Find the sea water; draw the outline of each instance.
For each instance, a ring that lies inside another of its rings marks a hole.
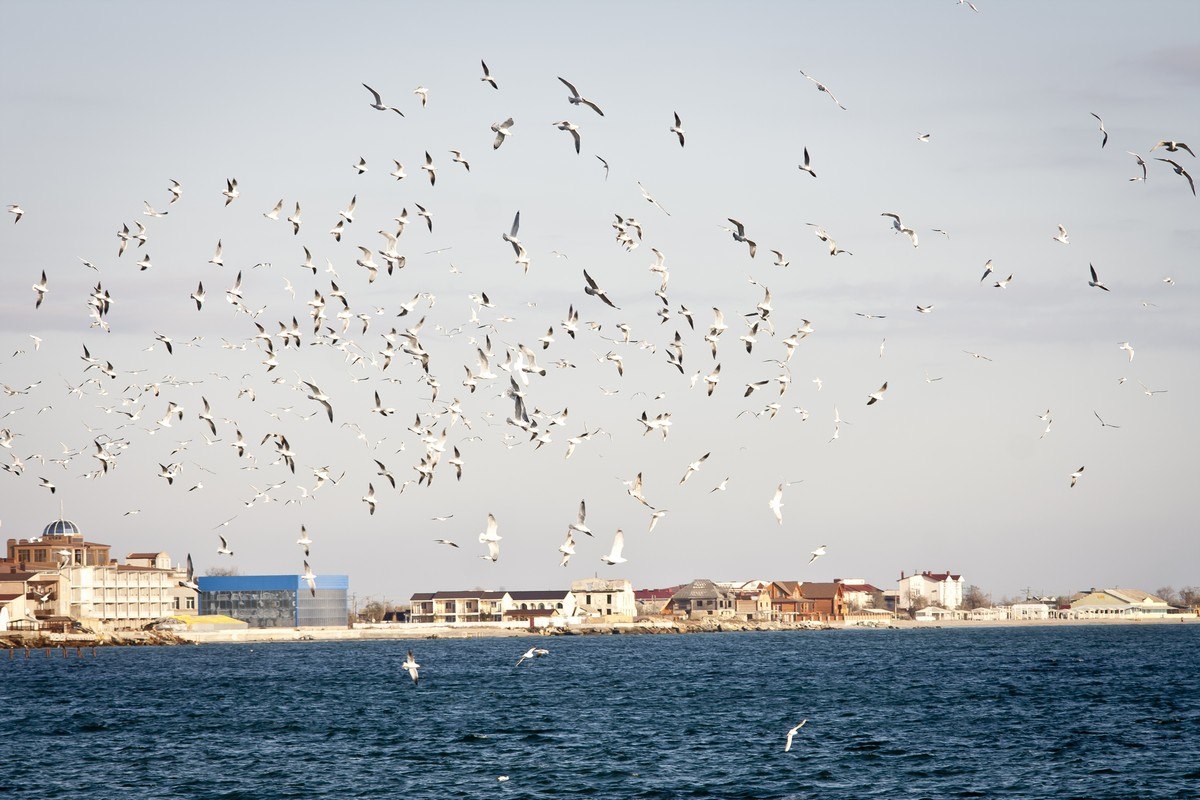
[[[1156,624],[942,630],[799,631],[665,635],[283,643],[99,649],[96,657],[0,657],[0,702],[5,710],[0,747],[0,796],[19,798],[538,798],[1200,798],[1200,626]],[[422,672],[418,686],[399,668],[410,646]],[[531,644],[547,648],[550,655],[515,665]],[[806,718],[790,752],[784,752],[785,732]]]

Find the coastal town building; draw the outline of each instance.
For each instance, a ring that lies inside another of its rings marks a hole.
[[[452,590],[412,594],[410,601],[411,619],[413,623],[502,622],[504,611],[512,608],[512,599],[507,591],[475,590]]]
[[[571,592],[580,614],[591,617],[600,617],[608,621],[632,621],[638,614],[636,595],[629,580],[621,579],[610,579],[587,578],[572,581]]]
[[[349,579],[344,575],[321,575],[314,578],[315,587],[311,589],[302,575],[214,576],[199,578],[199,612],[203,615],[223,615],[247,622],[251,628],[292,627],[345,627],[348,623],[349,608],[348,599]]]
[[[111,545],[87,541],[76,523],[60,518],[46,525],[40,537],[8,541],[7,554],[0,565],[0,604],[0,619],[7,619],[7,625],[39,629],[68,620],[93,630],[140,629],[181,610],[195,612],[196,591],[181,586],[186,574],[171,564],[168,552],[132,553],[124,565],[111,558]]]
[[[801,591],[799,581],[773,581],[765,588],[771,600],[771,620],[785,622],[796,622],[810,620],[816,618],[815,602],[811,599],[806,598]]]
[[[949,572],[937,573],[927,571],[907,576],[902,572],[899,580],[898,609],[907,610],[916,605],[932,605],[947,609],[956,609],[962,605],[964,583],[961,575],[953,574]]]
[[[687,618],[701,618],[707,616],[733,616],[735,612],[735,597],[733,593],[708,579],[697,579],[683,586],[673,595],[664,608],[664,615],[681,616]]]
[[[1010,618],[1016,620],[1042,620],[1051,618],[1052,614],[1052,608],[1048,603],[1042,602],[1026,602],[1024,603],[1016,603],[1009,607]]]
[[[834,583],[842,584],[844,588],[844,599],[847,612],[871,608],[884,608],[884,591],[860,578],[834,578]]]
[[[511,599],[511,605],[502,612],[503,619],[528,619],[540,616],[554,616],[571,617],[576,616],[576,599],[572,591],[565,589],[551,590],[508,591],[508,595]],[[544,614],[528,613],[530,612],[549,612]]]
[[[846,610],[843,584],[834,582],[802,582],[799,588],[802,595],[805,599],[812,601],[815,614],[817,619],[823,621],[835,621],[844,619]]]
[[[63,565],[97,566],[110,564],[110,545],[86,541],[79,529],[74,522],[60,518],[46,525],[41,536],[28,539],[8,539],[6,556],[0,560],[0,572],[12,572],[50,570],[56,569]]]
[[[681,587],[675,586],[666,588],[635,590],[634,595],[637,616],[658,616],[663,614],[666,605],[670,599]]]
[[[479,623],[512,621],[537,620],[545,622],[556,617],[575,618],[580,613],[574,593],[567,589],[517,591],[474,589],[414,593],[410,598],[409,620],[414,623]]]
[[[1132,618],[1165,617],[1170,611],[1170,606],[1165,600],[1142,590],[1117,588],[1101,589],[1093,589],[1080,593],[1071,598],[1070,616],[1077,618],[1099,618],[1122,617]]]

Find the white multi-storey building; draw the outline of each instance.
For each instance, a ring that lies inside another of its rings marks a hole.
[[[930,605],[946,609],[956,609],[962,605],[963,597],[963,577],[948,572],[938,573],[925,571],[910,576],[900,573],[898,605],[901,609],[911,608],[913,598],[923,597]]]
[[[607,618],[633,619],[637,614],[635,595],[630,581],[623,579],[606,579],[593,578],[572,581],[571,592],[574,596],[576,604],[582,614]]]

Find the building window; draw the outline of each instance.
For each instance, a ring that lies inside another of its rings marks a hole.
[[[588,595],[585,595],[585,602],[588,606],[592,604],[592,598],[590,594],[586,594]]]
[[[186,599],[186,608],[189,610],[194,610],[196,607],[196,598],[193,596],[188,596]]]

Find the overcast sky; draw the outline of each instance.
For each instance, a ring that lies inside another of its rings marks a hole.
[[[1200,202],[1160,156],[1200,175],[1193,156],[1149,149],[1162,138],[1200,143],[1200,12],[1195,4],[987,2],[977,14],[950,1],[913,4],[606,4],[353,5],[216,3],[203,5],[47,3],[6,7],[0,203],[21,205],[25,218],[0,220],[0,379],[19,394],[0,397],[0,412],[25,473],[0,473],[2,538],[35,536],[59,511],[118,554],[156,548],[250,574],[300,571],[299,525],[309,528],[315,573],[348,573],[355,593],[402,600],[414,591],[471,587],[544,588],[599,573],[651,588],[692,580],[861,578],[890,589],[901,571],[950,569],[997,595],[1200,582],[1193,492],[1200,432],[1190,409],[1200,385],[1196,274]],[[530,345],[548,373],[525,386],[527,407],[570,414],[539,450],[510,424],[505,349]],[[307,301],[321,291],[331,327],[342,336],[327,258],[354,312],[371,316],[343,334],[364,364],[313,336]],[[431,486],[391,490],[372,459],[409,481],[426,448],[408,428],[416,414],[449,442]],[[252,320],[224,300],[240,269],[246,306],[271,333],[296,316],[304,335],[300,350],[274,342],[280,366],[268,374]],[[438,402],[411,358],[400,354],[382,371],[383,333],[420,319]],[[397,246],[408,266],[369,285],[356,246],[380,250],[404,207],[411,220]],[[796,348],[785,395],[774,381],[744,398],[746,383],[777,377],[786,339],[807,319],[815,331]],[[593,532],[564,570],[557,549],[583,498]],[[490,332],[497,378],[470,394],[461,381]],[[128,441],[112,473],[91,480],[93,440],[104,435]],[[694,310],[696,330],[676,313],[660,325],[652,246],[665,254],[670,311]],[[740,342],[765,286],[771,288],[773,337],[763,325],[750,355]],[[113,295],[109,333],[89,326],[87,296],[98,280]],[[619,483],[642,471],[647,501],[670,512],[648,533],[649,514]],[[518,209],[531,264],[526,276],[502,238]],[[500,520],[501,556],[491,564],[477,539],[490,511]],[[615,242],[614,213],[640,221],[644,237],[632,252]],[[298,455],[294,477],[261,439],[282,432]],[[145,223],[148,242],[117,257],[117,229]],[[672,414],[669,439],[642,435],[641,412]],[[728,322],[715,361],[703,339],[716,306]],[[311,379],[333,399],[335,424],[296,385]],[[298,501],[320,465],[345,479]],[[617,527],[626,531],[625,565],[602,565]],[[81,344],[120,373],[114,380],[83,368]],[[558,75],[570,80],[605,113],[569,104]],[[721,363],[720,384],[711,398],[689,380]],[[353,195],[358,205],[339,245],[328,232]],[[721,229],[730,216],[744,222],[758,256]],[[220,442],[205,444],[200,397],[211,402]],[[676,330],[685,341],[684,375],[665,361]],[[832,256],[806,223],[821,224],[849,255]],[[621,309],[583,294],[585,268]],[[458,397],[470,426],[431,416]],[[499,151],[489,126],[511,116],[516,125]],[[559,327],[573,303],[582,319],[574,342]],[[896,212],[920,239],[915,249],[882,212]],[[364,82],[405,115],[374,111]],[[223,530],[235,556],[218,556],[215,526],[236,516]],[[39,310],[31,287],[45,269],[51,288]],[[186,410],[168,429],[157,425],[171,400]],[[183,465],[173,487],[157,476],[159,463]],[[782,526],[766,505],[784,480]],[[478,309],[476,326],[468,296],[485,291],[496,307]],[[583,153],[552,122],[579,124]],[[243,432],[254,462],[234,454],[235,429]],[[600,433],[564,459],[569,436]],[[225,179],[237,178],[241,197],[224,206]],[[419,168],[428,150],[438,172],[434,187]],[[201,280],[209,297],[201,312],[188,297]],[[373,517],[361,499],[371,482],[379,499]],[[370,414],[375,390],[396,415]],[[673,111],[682,116],[686,147],[670,131]],[[461,482],[447,461],[457,445],[464,464]],[[300,234],[281,219],[303,204]],[[408,317],[395,316],[417,293],[429,293]],[[824,81],[846,111],[799,73]],[[1111,292],[1088,286],[1089,262]],[[689,461],[712,455],[682,487]],[[824,543],[829,555],[808,567],[808,552]],[[433,233],[416,214],[418,202],[433,213]],[[798,170],[807,146],[817,178]],[[182,183],[182,199],[170,206],[169,180]],[[552,325],[556,341],[544,352],[537,340]],[[321,272],[300,269],[307,246]],[[480,82],[485,59],[500,90]],[[269,502],[244,503],[276,482]],[[596,356],[621,355],[625,374]],[[207,263],[221,239],[224,267]],[[642,198],[639,180],[670,215]],[[262,217],[282,197],[279,222]],[[1150,159],[1147,181],[1131,154]],[[143,216],[143,200],[168,216]],[[845,422],[833,442],[835,406]],[[169,356],[154,334],[174,339]],[[865,402],[886,381],[882,402]]]

